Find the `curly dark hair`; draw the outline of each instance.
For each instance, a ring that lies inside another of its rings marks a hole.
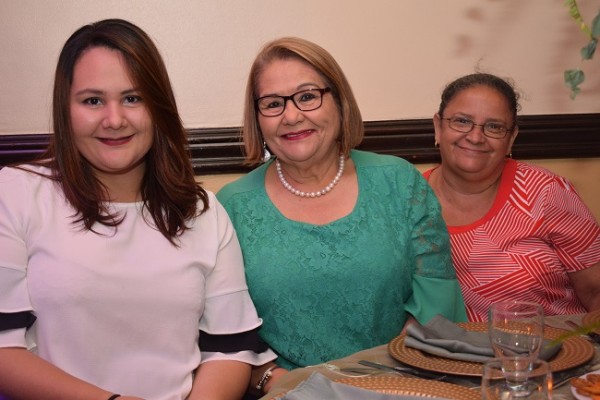
[[[517,114],[521,107],[519,103],[520,94],[515,89],[514,84],[510,81],[488,73],[479,72],[463,76],[449,83],[444,89],[441,96],[441,100],[438,112],[440,116],[444,116],[444,111],[449,102],[458,94],[464,90],[476,86],[486,86],[496,90],[504,97],[511,112],[513,119],[513,125],[517,125]]]

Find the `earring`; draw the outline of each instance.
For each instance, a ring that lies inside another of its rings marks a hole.
[[[439,146],[439,142],[438,144],[437,140],[435,140],[434,145],[434,147],[438,148]]]
[[[512,158],[512,152],[511,152],[507,154],[506,157],[507,158]]]
[[[271,154],[266,145],[266,142],[263,141],[263,162],[266,162],[271,158]]]

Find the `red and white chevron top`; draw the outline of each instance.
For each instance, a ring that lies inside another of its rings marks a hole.
[[[591,212],[583,202],[569,181],[542,168],[510,159],[506,162],[497,196],[493,205],[485,216],[472,224],[461,226],[449,226],[453,261],[466,304],[468,318],[472,321],[486,321],[488,308],[491,303],[507,300],[521,300],[535,302],[542,305],[546,315],[585,313],[586,309],[578,299],[567,274],[592,266],[600,261],[600,227]],[[425,177],[429,178],[432,170],[425,172]]]

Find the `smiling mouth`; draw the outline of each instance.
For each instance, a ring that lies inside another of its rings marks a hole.
[[[297,132],[293,132],[282,135],[283,138],[293,140],[302,138],[307,136],[313,133],[313,129],[306,129],[308,130],[304,130]]]
[[[482,149],[468,148],[470,147],[457,146],[460,150],[472,153],[476,153],[481,154],[488,152]]]
[[[127,143],[132,139],[134,135],[118,138],[98,138],[99,141],[109,146],[117,146],[122,145]]]

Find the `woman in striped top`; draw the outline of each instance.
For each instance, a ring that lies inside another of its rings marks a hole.
[[[434,115],[435,139],[440,149],[442,164],[424,173],[441,203],[443,217],[450,233],[453,261],[465,300],[469,320],[486,321],[489,304],[509,299],[533,301],[542,305],[546,315],[583,313],[600,307],[600,227],[569,181],[546,170],[511,158],[511,148],[518,133],[517,116],[519,97],[511,83],[494,75],[477,73],[458,78],[443,90],[439,111]]]

